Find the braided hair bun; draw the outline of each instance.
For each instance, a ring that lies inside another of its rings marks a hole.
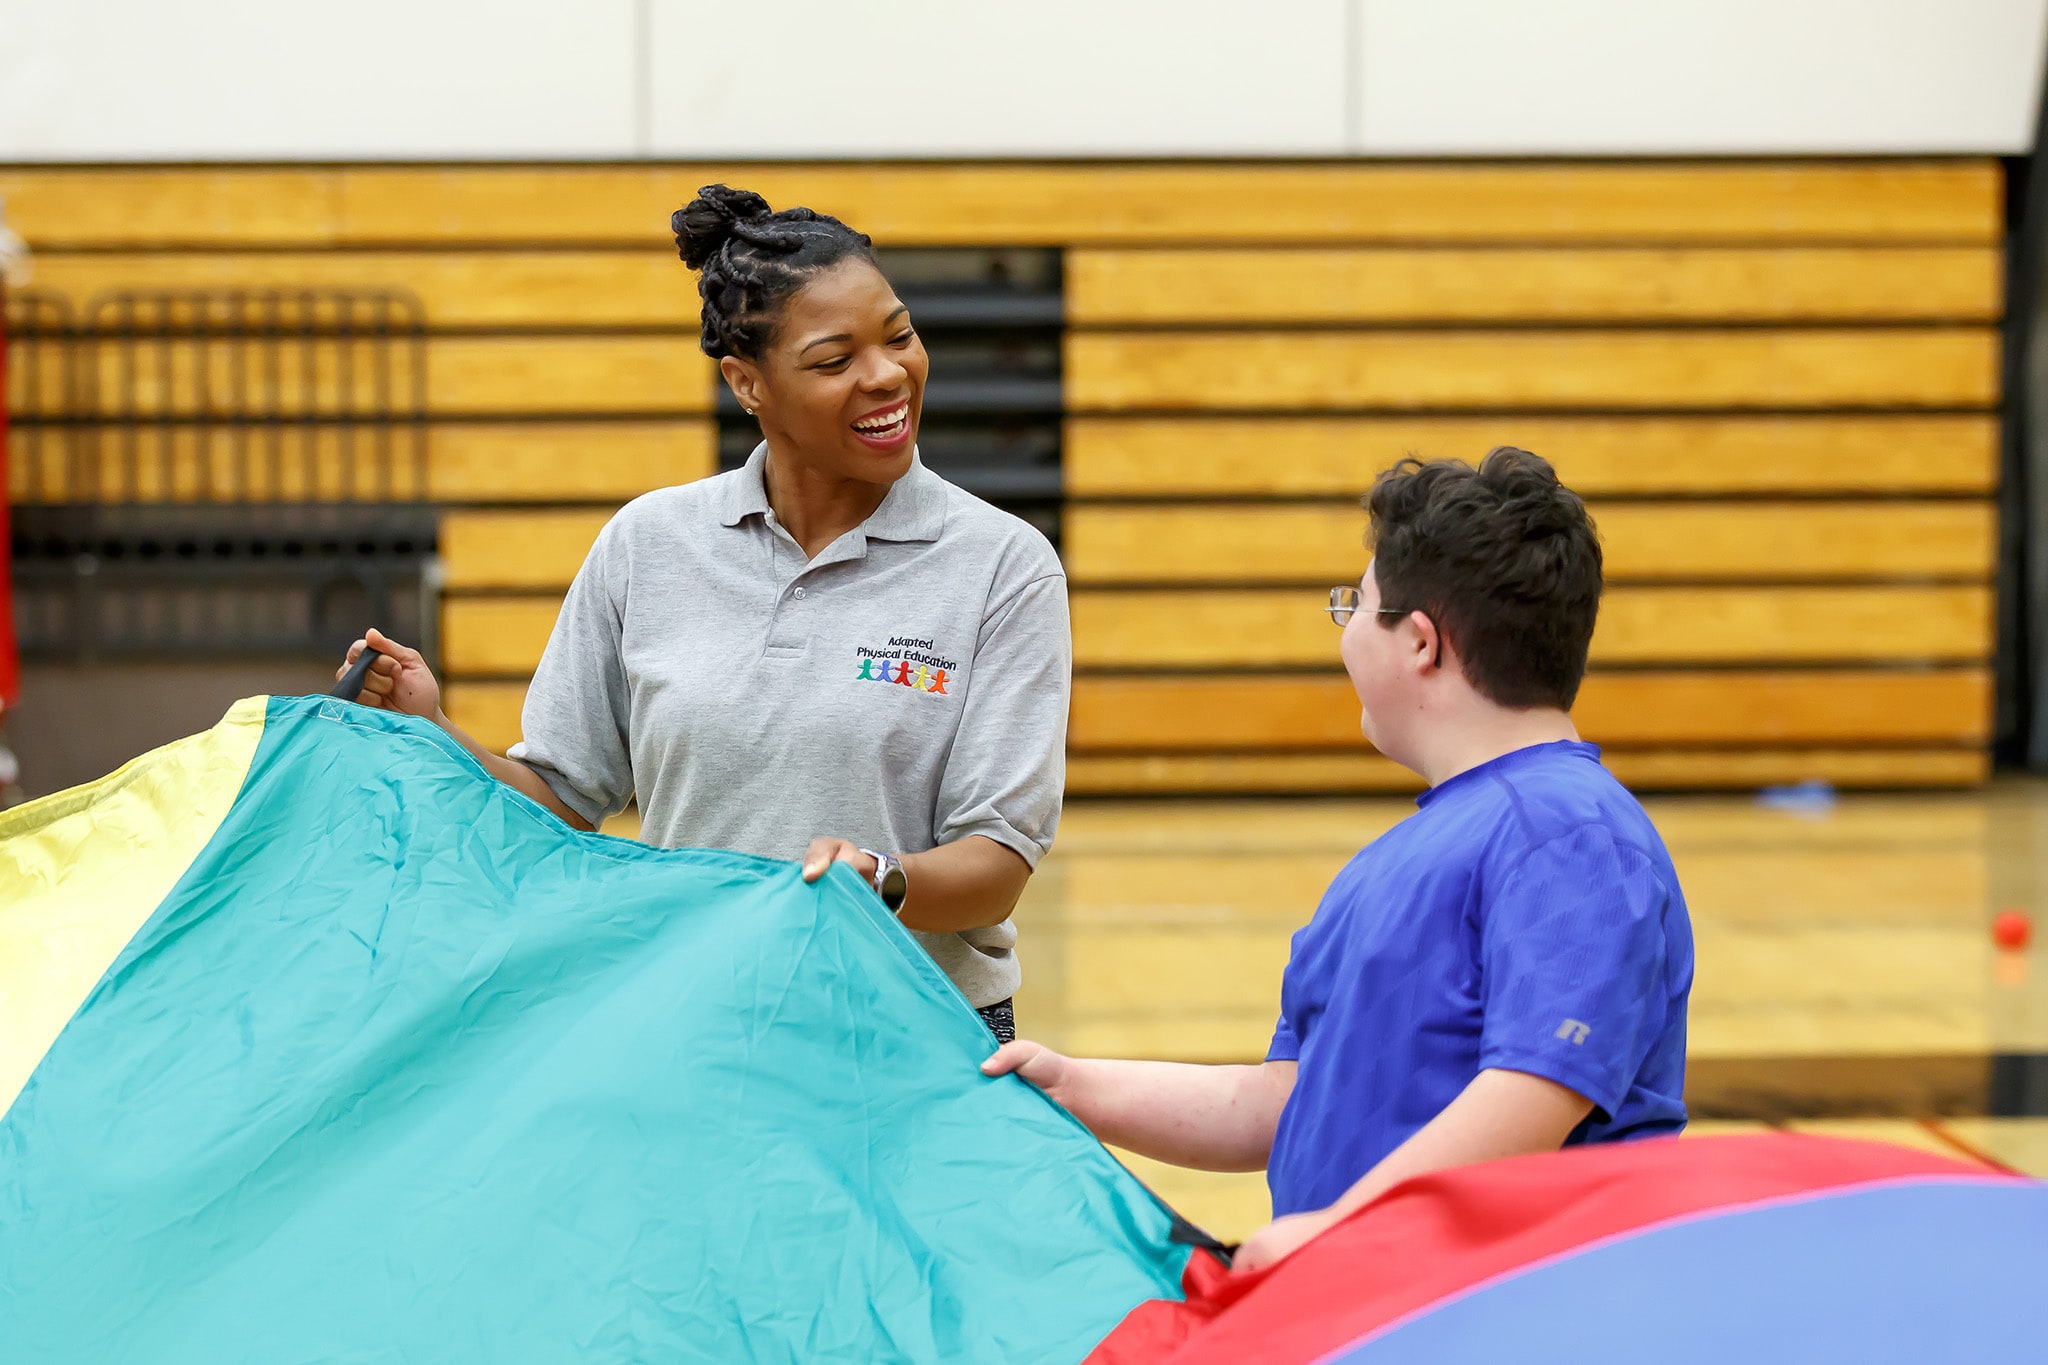
[[[852,258],[874,264],[871,239],[836,219],[803,207],[774,211],[760,194],[719,184],[703,187],[691,202],[671,215],[670,225],[683,263],[700,274],[699,290],[702,301],[702,349],[713,358],[735,355],[757,360],[773,339],[775,323],[783,305],[818,271]]]
[[[682,261],[692,269],[700,269],[735,233],[740,223],[770,219],[773,215],[767,200],[754,192],[734,189],[721,184],[704,187],[692,202],[672,214],[671,225]]]

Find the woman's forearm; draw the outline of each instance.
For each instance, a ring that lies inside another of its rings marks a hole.
[[[456,740],[498,780],[541,805],[573,828],[590,832],[594,827],[560,799],[546,781],[528,765],[518,760],[492,753],[450,720],[443,712],[435,716],[435,724]]]
[[[1031,875],[1030,865],[1009,847],[976,834],[902,859],[908,883],[908,895],[898,917],[907,927],[929,933],[956,932],[999,924],[1009,917]]]

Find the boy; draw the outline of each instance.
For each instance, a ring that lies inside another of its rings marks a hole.
[[[1416,813],[1365,849],[1335,879],[1310,924],[1295,936],[1269,1056],[1261,1067],[1071,1059],[1024,1040],[1003,1047],[983,1067],[992,1076],[1014,1071],[1044,1089],[1106,1142],[1186,1167],[1268,1171],[1276,1218],[1240,1249],[1238,1270],[1263,1269],[1405,1178],[1488,1159],[1679,1130],[1692,943],[1687,913],[1668,854],[1643,810],[1580,741],[1569,715],[1583,674],[1602,585],[1600,547],[1583,504],[1536,455],[1500,447],[1480,463],[1404,461],[1379,478],[1368,498],[1375,554],[1358,586],[1333,590],[1330,613],[1344,628],[1340,652],[1361,704],[1365,737],[1429,784]]]

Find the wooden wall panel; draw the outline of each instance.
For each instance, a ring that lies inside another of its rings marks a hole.
[[[1958,326],[1937,328],[1602,331],[1480,331],[1071,333],[1065,347],[1069,410],[1088,412],[1359,410],[1431,411],[1513,408],[1652,410],[1670,408],[1787,409],[1977,407],[1994,403],[1998,394],[2000,342],[1994,329]]]
[[[1693,580],[1766,582],[1793,579],[1930,578],[1988,579],[1995,561],[1996,510],[1987,502],[1899,502],[1848,503],[1619,503],[1594,505],[1609,582]],[[1064,547],[1068,572],[1077,584],[1342,583],[1355,581],[1367,564],[1365,512],[1343,505],[1156,505],[1082,504],[1069,509]]]
[[[1717,788],[1759,789],[1771,786],[1819,781],[1847,788],[1922,787],[1957,787],[1981,784],[1990,778],[1992,761],[1979,740],[1966,747],[1931,749],[1876,747],[1812,750],[1796,748],[1744,750],[1675,750],[1615,751],[1605,761],[1622,781],[1634,787],[1666,791]]]
[[[1998,464],[2003,183],[1995,161],[1922,160],[1800,163],[714,165],[0,168],[11,223],[38,249],[43,283],[78,299],[119,288],[399,287],[424,301],[432,452],[425,492],[443,504],[450,708],[499,749],[517,737],[519,701],[564,589],[612,508],[647,489],[703,476],[715,466],[714,371],[696,350],[692,280],[670,253],[667,216],[701,184],[722,180],[840,215],[890,245],[1069,247],[1064,534],[1079,659],[1071,782],[1075,791],[1365,791],[1413,786],[1360,741],[1321,592],[1365,568],[1360,492],[1401,455],[1477,457],[1496,443],[1534,448],[1595,503],[1611,579],[1580,718],[1625,779],[1663,787],[1826,779],[1925,786],[1981,780],[1985,767]],[[189,431],[161,483],[101,496],[202,496],[223,448]],[[63,461],[61,429],[22,425],[9,438],[18,495]],[[335,491],[341,455],[324,444],[310,473],[261,496]],[[29,392],[17,366],[11,408],[55,412],[64,395]],[[181,374],[180,411],[196,411],[197,375]]]
[[[451,597],[446,601],[442,616],[441,652],[444,668],[455,677],[529,677],[536,669],[563,603],[559,594],[534,597]]]
[[[1519,445],[1551,460],[1566,483],[1587,496],[1857,493],[1990,493],[1998,484],[1999,426],[1994,414],[1931,415],[1609,416],[1563,417],[1539,414],[1462,417],[1076,417],[1066,423],[1063,468],[1068,496],[1084,499],[1131,497],[1360,497],[1378,472],[1409,455],[1475,461],[1496,445]]]
[[[672,250],[653,242],[639,250],[577,251],[324,251],[167,253],[155,251],[45,253],[36,257],[36,285],[63,292],[82,304],[99,293],[119,289],[398,289],[417,297],[434,329],[696,327],[700,303],[693,273],[685,269]]]
[[[650,490],[694,481],[716,472],[716,428],[708,418],[649,421],[459,422],[438,424],[432,436],[433,488],[437,500],[456,503],[621,503]]]
[[[1996,511],[1984,503],[1746,503],[1736,516],[1713,504],[1617,504],[1595,507],[1610,582],[1925,579],[1989,580],[1995,551]],[[1077,585],[1297,584],[1312,588],[1355,581],[1367,562],[1364,512],[1341,506],[1283,504],[1251,507],[1082,505],[1068,511],[1064,549],[1068,574]],[[483,589],[565,587],[607,516],[602,510],[566,509],[502,513],[453,513],[445,521],[445,534],[460,547],[460,564],[451,554],[451,586]]]
[[[431,430],[425,496],[445,503],[621,503],[650,489],[693,481],[715,471],[715,429],[704,419],[659,421],[438,422]],[[333,427],[316,433],[310,462],[298,457],[280,459],[273,487],[268,429],[193,425],[172,432],[169,469],[154,459],[139,462],[141,479],[131,482],[118,458],[100,462],[101,488],[77,493],[107,502],[166,496],[178,500],[226,497],[257,499],[304,497],[310,488],[332,496],[343,488],[343,432]],[[13,428],[8,432],[10,498],[17,503],[64,500],[72,496],[68,455],[72,441],[95,440],[110,457],[124,447],[120,428]],[[395,496],[414,496],[410,464],[403,457],[393,462]],[[377,448],[374,434],[350,432],[357,459]],[[403,452],[409,439],[400,434],[389,445]],[[159,438],[154,434],[137,448],[156,450]],[[216,470],[210,484],[200,473],[207,462]],[[290,438],[294,452],[302,438],[296,431]]]
[[[335,242],[339,227],[336,171],[313,168],[228,169],[213,167],[159,168],[16,168],[0,169],[0,199],[7,203],[10,226],[36,249],[130,245],[150,249],[263,245],[323,246]]]
[[[537,511],[456,511],[442,516],[440,540],[448,590],[565,588],[582,563],[602,526],[610,519],[611,508]]]
[[[420,467],[421,433],[408,424],[378,427],[326,424],[301,428],[283,425],[222,426],[178,423],[140,428],[109,425],[9,430],[10,447],[23,457],[8,468],[14,501],[24,505],[78,501],[106,503],[272,502],[430,498],[433,470]]]
[[[1991,321],[2002,315],[2002,260],[1997,247],[1634,248],[1440,248],[1085,250],[1069,253],[1065,278],[1069,319],[1077,326],[1153,325],[1545,322],[1640,322]]]
[[[301,169],[133,168],[11,168],[0,172],[0,189],[17,229],[36,247],[405,245],[427,243],[576,244],[661,242],[669,215],[701,185],[721,180],[754,188],[778,205],[801,203],[843,217],[884,243],[1054,245],[1177,243],[1558,242],[1666,243],[1811,242],[1993,243],[2003,231],[2002,183],[1997,162],[1938,160],[1810,163],[1402,164],[802,165],[501,166]]]
[[[1619,746],[1718,745],[1974,744],[1987,739],[1990,721],[1990,674],[1980,667],[1916,670],[1736,670],[1669,673],[1599,672],[1588,677],[1574,713],[1581,732],[1592,742]],[[1362,747],[1358,704],[1347,679],[1341,675],[1085,677],[1076,680],[1069,742],[1080,752],[1181,752]]]
[[[1877,586],[1791,587],[1616,588],[1604,595],[1591,655],[1594,665],[1974,661],[1991,657],[1994,595],[1987,586],[1911,587]],[[1327,667],[1336,661],[1340,632],[1323,609],[1325,595],[1307,588],[1274,590],[1214,589],[1076,590],[1071,599],[1076,667],[1091,670],[1195,669]]]
[[[712,407],[712,367],[692,335],[627,334],[440,336],[425,340],[425,392],[430,416],[464,416],[571,414],[706,414]],[[97,367],[97,385],[107,405],[130,403],[150,417],[163,410],[184,418],[215,412],[235,385],[235,351],[223,344],[210,348],[203,364],[193,349],[175,349],[163,363],[150,356],[131,372],[121,350],[97,347],[81,365]],[[403,410],[412,393],[406,349],[386,350],[369,339],[324,341],[314,347],[310,381],[293,370],[283,379],[288,393],[308,392],[322,414],[369,410],[374,405],[374,375],[388,373],[392,401]],[[298,358],[288,355],[279,363],[296,367]]]
[[[455,414],[642,413],[703,414],[712,410],[712,363],[700,351],[696,336],[607,335],[589,336],[435,338],[429,345],[429,395],[436,411]]]
[[[1594,666],[1691,664],[1977,662],[1991,656],[1993,595],[1988,587],[1851,587],[1815,588],[1622,588],[1605,596],[1592,653]],[[1335,663],[1340,635],[1313,590],[1083,590],[1071,596],[1076,667],[1085,671],[1327,668]],[[462,675],[521,676],[535,668],[560,607],[559,593],[530,596],[452,597],[445,610],[442,646],[446,667]]]
[[[1981,748],[1863,748],[1608,750],[1603,761],[1625,783],[1644,790],[1750,789],[1817,780],[1848,788],[1937,788],[1975,785],[1988,779],[1989,757]],[[1187,793],[1257,795],[1299,793],[1407,793],[1421,790],[1420,778],[1375,753],[1328,753],[1074,754],[1068,761],[1068,792],[1075,795],[1169,796]]]
[[[1070,252],[1066,277],[1068,320],[1078,326],[1268,323],[1993,320],[2002,312],[2002,260],[1995,246],[1962,247],[1605,249],[1110,250]],[[693,279],[670,249],[480,250],[453,245],[438,251],[49,252],[37,257],[36,283],[81,301],[113,289],[286,288],[394,288],[415,295],[437,328],[693,326],[698,305]]]
[[[1605,759],[1624,781],[1650,788],[1751,787],[1821,778],[1846,786],[1957,786],[1983,781],[1989,760],[1981,748],[1923,746],[1743,747],[1692,749],[1608,749]],[[1169,794],[1185,791],[1260,793],[1290,791],[1417,791],[1420,782],[1411,774],[1359,745],[1350,752],[1258,753],[1203,752],[1126,754],[1078,752],[1069,759],[1069,790],[1077,794]],[[489,747],[500,752],[517,741],[525,683],[451,684],[447,703],[451,717]]]

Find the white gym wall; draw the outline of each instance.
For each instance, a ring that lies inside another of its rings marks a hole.
[[[1002,7],[942,0],[530,0],[364,0],[338,7],[243,0],[0,0],[0,161],[358,160],[904,157],[1227,157],[2015,153],[2030,147],[2041,78],[2048,0],[1275,0],[1043,0]]]

